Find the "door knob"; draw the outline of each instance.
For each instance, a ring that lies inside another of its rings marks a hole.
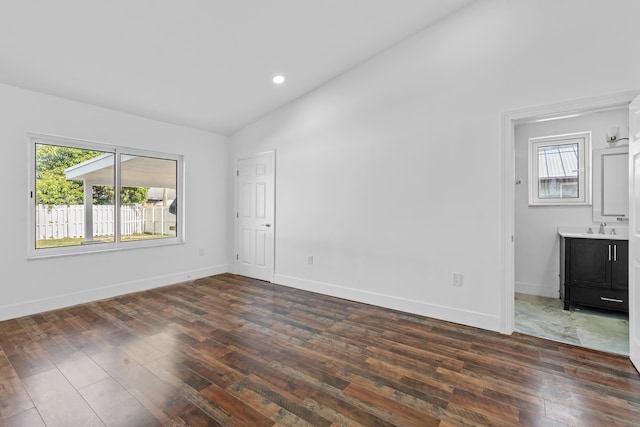
[[[270,224],[261,224],[262,226],[269,227],[272,225]]]

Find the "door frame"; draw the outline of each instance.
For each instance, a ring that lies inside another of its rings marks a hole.
[[[272,224],[270,228],[273,235],[272,244],[273,260],[269,274],[269,282],[272,284],[275,276],[276,254],[276,166],[276,149],[255,153],[244,156],[236,157],[234,164],[233,176],[234,184],[234,192],[233,197],[234,201],[233,220],[234,250],[232,255],[234,272],[239,273],[239,261],[234,255],[239,253],[240,245],[240,234],[238,228],[238,219],[236,214],[239,210],[237,171],[239,167],[239,161],[250,159],[267,155],[271,155],[271,159],[272,183],[270,193],[272,204]]]
[[[500,332],[512,335],[515,325],[515,230],[515,125],[542,119],[558,119],[593,112],[623,107],[627,107],[632,100],[640,94],[640,90],[630,91],[560,103],[503,112],[501,116],[501,198],[500,221],[501,225],[500,242],[502,280],[500,323]]]

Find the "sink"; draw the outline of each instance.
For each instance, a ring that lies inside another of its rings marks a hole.
[[[562,237],[584,238],[616,240],[628,240],[628,225],[621,226],[616,224],[615,226],[607,226],[604,228],[605,232],[604,234],[599,234],[599,225],[587,226],[558,226],[558,234]],[[612,229],[615,229],[615,234],[611,234]],[[591,227],[592,233],[588,232]]]

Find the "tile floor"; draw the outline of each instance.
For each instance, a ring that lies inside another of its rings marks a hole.
[[[567,343],[579,346],[629,356],[629,337],[628,314],[613,311],[592,309],[585,307],[577,307],[573,306],[567,311],[563,310],[563,305],[560,299],[542,297],[516,293],[515,298],[515,330],[521,333]]]

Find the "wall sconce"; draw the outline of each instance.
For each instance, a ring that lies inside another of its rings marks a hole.
[[[618,126],[614,126],[616,127],[611,127],[608,129],[607,136],[607,142],[611,144],[617,143],[618,141],[629,140],[629,138],[621,138],[619,137],[620,131],[620,127]]]

